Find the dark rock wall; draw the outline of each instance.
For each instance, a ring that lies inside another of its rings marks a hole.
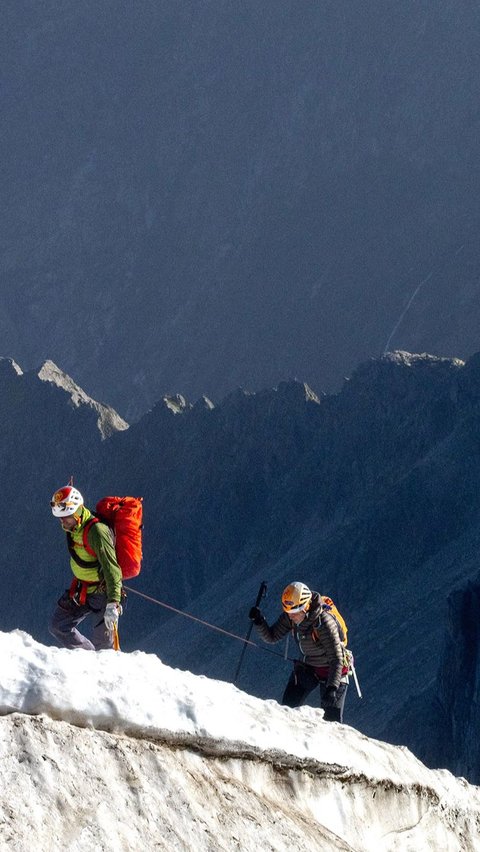
[[[443,638],[441,644],[432,647],[432,671],[436,673],[434,680],[416,696],[406,702],[400,713],[389,722],[388,737],[395,742],[404,742],[406,737],[412,750],[428,765],[434,767],[442,766],[476,784],[480,783],[480,754],[478,744],[479,709],[479,665],[480,631],[478,615],[480,604],[480,585],[478,576],[451,593],[448,598],[448,609],[443,626]]]

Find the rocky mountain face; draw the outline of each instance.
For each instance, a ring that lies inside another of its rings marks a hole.
[[[465,357],[478,349],[479,289],[479,165],[477,153],[480,8],[463,0],[354,4],[246,0],[242,3],[157,0],[123,4],[111,0],[7,1],[0,40],[3,60],[4,128],[0,144],[3,206],[0,215],[2,299],[2,350],[30,370],[49,356],[97,398],[106,399],[131,421],[164,394],[179,391],[195,399],[205,392],[217,400],[239,385],[258,389],[297,376],[322,389],[335,390],[359,361],[395,347]]]
[[[334,598],[347,620],[364,697],[360,702],[351,687],[345,719],[367,734],[408,744],[432,765],[445,765],[471,778],[473,754],[465,731],[476,725],[476,620],[480,503],[479,473],[480,355],[463,361],[397,352],[359,366],[337,395],[316,394],[305,385],[294,381],[257,393],[237,391],[215,406],[205,397],[191,404],[182,396],[165,398],[129,429],[109,411],[113,432],[106,440],[98,423],[99,408],[54,364],[26,374],[9,359],[0,361],[2,388],[0,400],[3,541],[2,578],[3,593],[2,630],[19,627],[48,643],[47,614],[70,578],[63,534],[50,514],[49,497],[72,473],[90,508],[106,493],[143,495],[145,508],[145,555],[143,573],[132,582],[121,626],[122,648],[154,651],[168,664],[232,681],[242,647],[238,641],[135,595],[137,591],[242,637],[248,629],[248,612],[264,579],[269,589],[262,606],[269,621],[278,615],[281,590],[291,579],[299,579]],[[289,673],[294,648],[279,646],[277,656],[248,648],[237,684],[260,697],[279,698]]]

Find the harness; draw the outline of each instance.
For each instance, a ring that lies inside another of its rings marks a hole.
[[[99,591],[103,591],[105,588],[105,584],[104,580],[94,581],[83,581],[74,577],[69,588],[69,598],[79,605],[84,606],[87,601],[87,596],[89,588],[94,587]]]

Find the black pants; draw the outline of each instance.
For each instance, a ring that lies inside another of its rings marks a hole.
[[[287,706],[294,708],[304,704],[309,694],[319,687],[322,707],[326,689],[326,680],[319,680],[313,668],[305,664],[296,664],[287,684],[284,693],[281,704]],[[324,720],[331,721],[343,722],[343,712],[348,683],[340,683],[337,692],[337,696],[334,706],[330,707],[324,708]]]
[[[49,623],[49,631],[65,648],[82,648],[88,650],[113,649],[113,634],[106,630],[103,618],[107,602],[107,597],[105,593],[92,593],[88,596],[85,605],[78,605],[70,598],[68,588],[58,601]],[[91,642],[77,628],[89,616],[93,616],[94,620]]]

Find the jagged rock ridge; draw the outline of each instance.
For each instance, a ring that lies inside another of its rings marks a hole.
[[[52,361],[47,360],[42,366],[38,372],[38,376],[42,381],[50,382],[70,394],[71,401],[75,407],[85,405],[95,410],[98,414],[97,426],[103,438],[108,437],[117,431],[121,431],[128,428],[128,423],[121,418],[116,411],[110,407],[97,402],[90,397],[65,373],[61,370]]]

